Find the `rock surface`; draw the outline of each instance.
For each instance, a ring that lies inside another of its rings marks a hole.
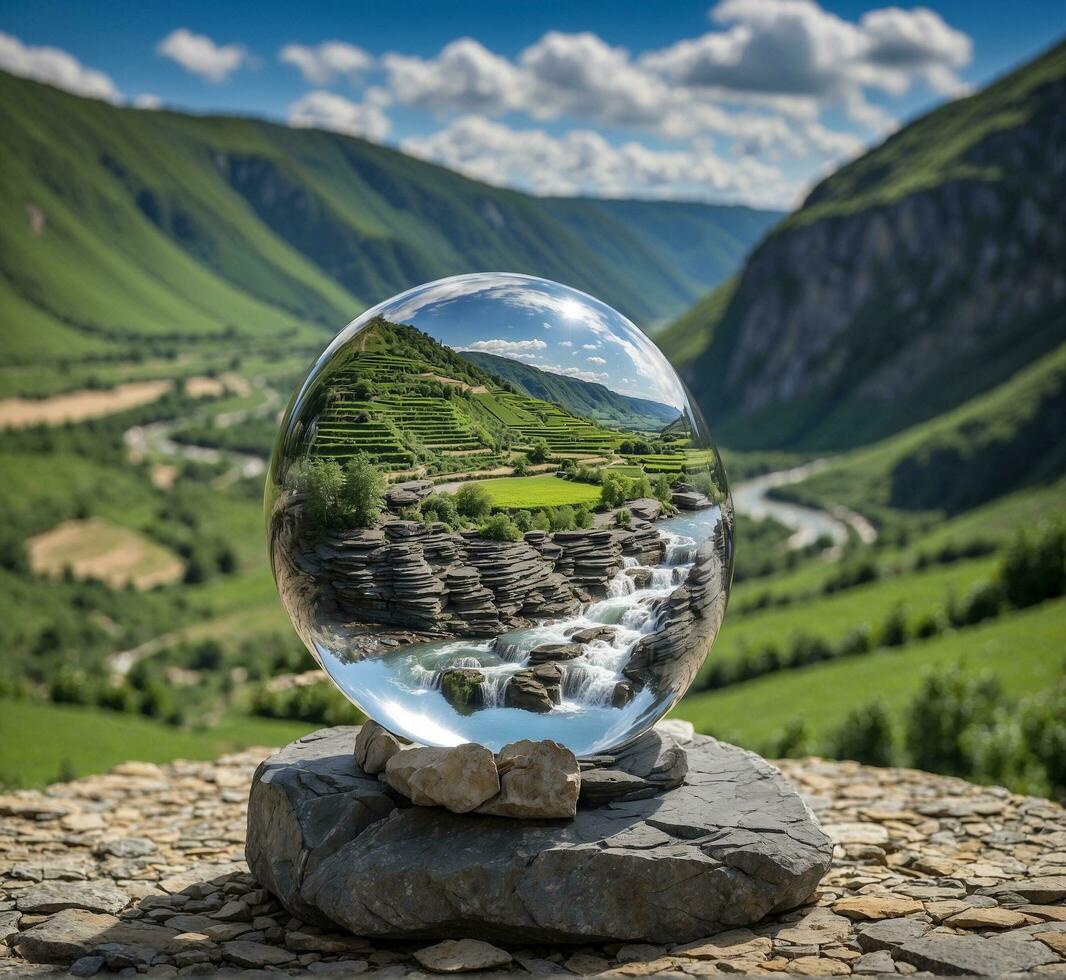
[[[909,974],[919,969],[900,954],[901,946],[924,937],[941,938],[946,946],[911,949],[907,958],[976,955],[967,968],[984,974],[1000,967],[1002,955],[1024,942],[1031,956],[1056,958],[1023,971],[1035,978],[1066,973],[1064,881],[1066,874],[1066,811],[1055,803],[919,772],[806,759],[778,763],[837,840],[832,867],[809,905],[750,926],[711,934],[683,944],[588,944],[578,947],[504,945],[515,961],[495,974],[572,976],[602,969],[616,976],[732,974]],[[415,958],[419,944],[367,941],[284,909],[249,873],[243,858],[248,787],[254,769],[269,750],[256,750],[211,762],[125,763],[111,772],[32,792],[0,796],[0,976],[25,977],[79,963],[76,975],[112,975],[124,957],[152,976],[197,971],[242,972],[248,949],[226,947],[238,940],[272,948],[289,959],[267,969],[295,975],[373,976],[386,980],[424,980],[426,970]],[[352,730],[342,759],[304,767],[301,780],[331,782],[338,791],[309,826],[317,849],[337,827],[349,828],[393,796],[378,780],[352,774]],[[117,916],[74,909],[23,916],[15,907],[20,894],[40,881],[89,882],[119,889],[130,902]],[[853,921],[832,911],[837,902],[862,897],[917,899],[924,910],[895,919]],[[949,926],[946,919],[966,908],[1001,908],[1037,919],[1040,924],[992,931]],[[149,838],[158,847],[154,855],[118,859],[97,846],[118,836]],[[281,795],[285,789],[263,773],[258,791]],[[1013,946],[970,944],[973,938],[1010,938]],[[46,954],[57,966],[27,960],[30,951]],[[305,869],[268,868],[270,875],[294,875]],[[299,825],[280,823],[277,833],[300,833]],[[846,843],[843,838],[874,838],[878,843]]]
[[[251,796],[248,852],[253,871],[267,863],[263,877],[281,885],[275,894],[294,911],[315,907],[321,917],[360,935],[399,938],[477,937],[495,941],[638,940],[672,943],[694,939],[730,926],[752,924],[768,913],[796,907],[809,896],[829,866],[831,844],[775,769],[752,754],[698,735],[682,749],[665,736],[652,732],[623,753],[645,785],[656,772],[677,772],[677,757],[688,757],[686,784],[672,791],[581,809],[569,823],[476,819],[433,808],[399,806],[385,818],[349,831],[346,843],[331,834],[321,854],[313,843],[319,832],[303,818],[337,791],[330,781],[308,778],[320,767],[331,773],[339,755],[352,769],[343,793],[359,778],[349,752],[351,729],[323,731],[294,744],[261,768]],[[258,819],[258,810],[278,807],[277,785],[286,787],[281,799],[290,810],[281,821]],[[279,880],[273,867],[310,868],[300,879]],[[405,755],[440,751],[419,749],[401,752],[388,761],[389,778]],[[274,829],[304,824],[299,835]],[[262,796],[257,785],[265,779],[271,788]]]

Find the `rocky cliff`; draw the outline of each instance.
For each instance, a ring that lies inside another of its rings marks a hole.
[[[974,96],[947,106],[908,127],[816,188],[801,209],[767,238],[753,254],[718,322],[701,325],[714,333],[710,345],[684,366],[685,376],[722,440],[737,446],[827,449],[870,441],[940,413],[995,385],[1066,337],[1066,153],[1066,44]]]

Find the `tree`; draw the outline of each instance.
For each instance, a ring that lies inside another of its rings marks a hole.
[[[455,505],[459,514],[473,520],[480,520],[488,517],[492,509],[492,499],[489,493],[483,486],[476,482],[470,482],[460,487],[455,494]]]
[[[545,439],[538,439],[533,444],[528,453],[528,460],[534,464],[546,462],[549,457],[550,453],[550,448]]]
[[[345,475],[337,461],[328,459],[315,459],[308,464],[300,482],[300,487],[305,496],[304,513],[314,526],[327,529],[336,518],[345,482]]]
[[[617,473],[605,472],[602,477],[600,500],[601,505],[611,508],[620,506],[626,502],[629,482],[626,478]]]
[[[343,488],[341,494],[341,510],[348,524],[358,527],[368,527],[375,522],[384,506],[384,497],[386,482],[384,475],[373,463],[369,455],[365,453],[358,453],[349,460],[345,468]]]
[[[670,505],[672,500],[672,489],[669,477],[665,474],[660,474],[656,479],[654,485],[654,496],[665,505]]]

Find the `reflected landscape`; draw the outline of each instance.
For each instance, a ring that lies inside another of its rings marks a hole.
[[[452,278],[411,290],[367,312],[335,338],[292,399],[271,461],[266,500],[270,552],[278,590],[300,636],[336,684],[358,707],[393,732],[424,745],[480,741],[493,750],[519,738],[553,738],[585,757],[619,747],[648,729],[685,693],[708,653],[726,610],[733,557],[733,519],[724,472],[703,421],[661,352],[622,315],[590,297],[555,283],[518,275],[486,274]]]

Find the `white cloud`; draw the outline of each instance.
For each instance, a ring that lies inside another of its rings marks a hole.
[[[281,62],[295,66],[301,73],[306,82],[319,86],[327,86],[339,78],[346,78],[353,81],[374,67],[375,61],[371,55],[357,46],[341,41],[328,41],[315,46],[289,44],[282,48],[278,56]]]
[[[508,357],[515,357],[532,360],[536,358],[535,351],[543,350],[548,346],[545,342],[538,339],[533,339],[514,341],[502,339],[478,340],[467,347],[459,347],[458,350],[480,351]]]
[[[394,53],[386,54],[381,60],[387,74],[390,92],[402,103],[434,110],[479,111],[494,113],[524,108],[527,104],[529,83],[524,73],[507,59],[494,54],[477,41],[469,37],[457,39],[445,46],[435,58],[427,59]]]
[[[735,200],[775,207],[792,200],[796,189],[777,169],[749,156],[727,160],[717,155],[708,144],[698,141],[682,150],[654,150],[634,141],[615,146],[594,130],[572,130],[557,138],[542,130],[518,130],[480,116],[463,116],[431,135],[404,139],[401,146],[406,152],[442,163],[478,179],[502,186],[518,186],[543,194],[591,193],[606,196],[641,196]]]
[[[797,98],[817,107],[833,104],[845,105],[852,119],[882,130],[886,122],[866,105],[864,90],[877,89],[896,97],[905,93],[915,79],[922,78],[939,92],[952,93],[962,88],[956,73],[972,59],[971,38],[946,24],[936,12],[926,9],[879,8],[868,12],[856,23],[821,8],[814,0],[721,0],[710,13],[723,28],[642,56],[640,63],[674,84],[722,96],[741,93],[755,99]]]
[[[133,107],[141,109],[154,110],[161,108],[163,104],[162,99],[157,95],[150,93],[140,93],[132,101]]]
[[[594,344],[590,343],[582,344],[582,349],[587,350],[593,350],[597,349],[600,345],[598,343]]]
[[[360,103],[354,102],[338,94],[321,90],[316,90],[306,94],[290,106],[288,117],[290,125],[301,127],[326,129],[377,141],[384,140],[391,128],[390,120],[372,98]]]
[[[588,363],[600,365],[603,365],[607,363],[605,358],[597,356],[591,356],[586,359]]]
[[[185,27],[174,30],[160,41],[156,48],[157,53],[176,62],[189,72],[215,83],[224,81],[236,70],[249,62],[250,56],[245,48],[238,44],[219,45],[208,36],[193,33]]]
[[[596,372],[582,369],[572,366],[567,366],[555,364],[539,364],[538,367],[542,370],[575,378],[586,381],[603,383],[609,379],[609,374],[606,372]]]
[[[49,84],[79,95],[116,103],[121,102],[122,96],[112,79],[103,72],[85,67],[79,60],[64,50],[55,47],[25,45],[16,37],[0,31],[0,68],[16,75]]]
[[[573,347],[573,342],[568,340],[559,343],[559,346],[567,348]]]

